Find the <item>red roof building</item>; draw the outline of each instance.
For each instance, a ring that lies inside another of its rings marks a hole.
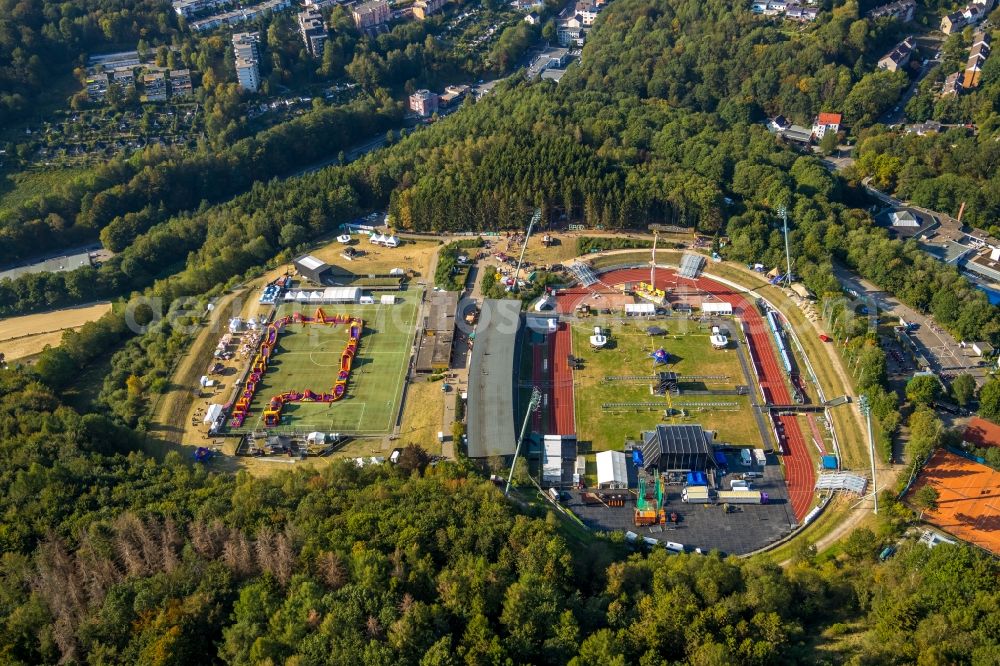
[[[1000,426],[980,417],[976,417],[971,420],[967,426],[963,436],[963,441],[978,448],[1000,447]]]

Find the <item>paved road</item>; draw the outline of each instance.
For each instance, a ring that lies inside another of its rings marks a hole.
[[[878,122],[887,125],[899,124],[905,122],[907,118],[905,111],[906,106],[915,93],[920,83],[927,75],[933,67],[940,63],[940,59],[936,57],[932,59],[929,58],[924,61],[918,74],[914,79],[909,87],[902,96],[895,107],[881,116]],[[940,53],[940,43],[932,48],[938,53]],[[928,50],[925,46],[925,51]]]
[[[956,374],[960,371],[968,371],[981,383],[984,379],[984,373],[982,368],[977,367],[978,359],[972,356],[971,351],[961,349],[959,343],[947,332],[937,326],[932,317],[920,313],[900,301],[892,295],[853,273],[846,268],[835,264],[833,273],[845,288],[855,291],[860,297],[869,301],[869,311],[872,303],[879,311],[890,315],[895,319],[901,317],[907,321],[916,324],[913,334],[928,361],[936,373]]]

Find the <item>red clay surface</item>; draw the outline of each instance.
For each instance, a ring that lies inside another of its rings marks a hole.
[[[571,332],[568,324],[560,322],[557,332],[552,336],[553,350],[552,366],[553,370],[553,391],[550,400],[550,409],[553,417],[552,422],[554,434],[565,435],[575,434],[575,420],[573,386],[573,375],[568,362],[568,357],[571,352]]]
[[[656,288],[686,290],[694,286],[733,306],[734,314],[741,319],[747,331],[751,358],[758,373],[765,400],[772,404],[793,404],[785,379],[785,374],[772,347],[770,331],[755,305],[729,287],[703,277],[696,279],[678,278],[672,270],[658,269],[656,275]],[[795,416],[775,417],[776,428],[786,467],[786,483],[794,515],[800,522],[808,512],[814,496],[815,471],[807,450],[807,444]],[[557,309],[560,313],[572,313],[578,304],[591,294],[609,291],[608,285],[649,280],[649,269],[620,269],[600,274],[601,282],[588,287],[563,290],[558,294]]]
[[[936,452],[923,469],[919,478],[908,495],[909,500],[925,485],[929,485],[938,491],[937,509],[923,512],[923,519],[963,540],[1000,555],[1000,472],[942,449]]]

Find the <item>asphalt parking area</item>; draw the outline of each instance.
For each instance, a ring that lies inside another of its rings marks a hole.
[[[704,551],[716,549],[728,554],[742,554],[754,551],[787,535],[796,525],[781,469],[776,456],[769,453],[767,466],[763,468],[764,478],[755,482],[753,487],[767,493],[770,501],[765,505],[735,505],[728,514],[720,504],[684,504],[680,498],[683,484],[668,485],[665,501],[667,513],[675,512],[680,516],[679,524],[637,528],[633,521],[635,506],[635,493],[630,493],[631,500],[622,507],[610,507],[599,504],[588,505],[582,501],[582,492],[573,490],[564,505],[571,510],[591,529],[598,531],[631,531],[643,537],[651,537],[664,542],[669,541],[683,544],[688,551],[699,547]],[[738,454],[726,453],[730,471],[721,481],[716,489],[729,489],[731,480],[751,469],[741,464]],[[752,471],[762,471],[758,466]]]

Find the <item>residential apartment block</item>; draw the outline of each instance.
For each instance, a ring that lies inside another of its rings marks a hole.
[[[237,33],[233,35],[232,40],[235,57],[235,67],[240,87],[245,90],[256,93],[260,87],[259,61],[260,57],[259,46],[260,35],[256,32],[249,33]]]
[[[357,6],[352,10],[352,14],[355,24],[358,29],[365,29],[374,27],[388,22],[391,17],[391,10],[387,0],[372,0]]]
[[[422,89],[414,92],[409,98],[409,106],[410,110],[424,117],[430,116],[438,111],[438,95],[426,89]]]
[[[298,14],[298,21],[300,33],[303,39],[307,52],[314,57],[318,58],[322,57],[324,45],[328,38],[327,28],[324,22],[320,10],[315,8],[310,8]]]
[[[190,23],[191,29],[197,32],[209,31],[224,26],[232,26],[257,19],[273,12],[285,9],[291,6],[291,0],[267,0],[259,4],[245,7],[215,15]]]

